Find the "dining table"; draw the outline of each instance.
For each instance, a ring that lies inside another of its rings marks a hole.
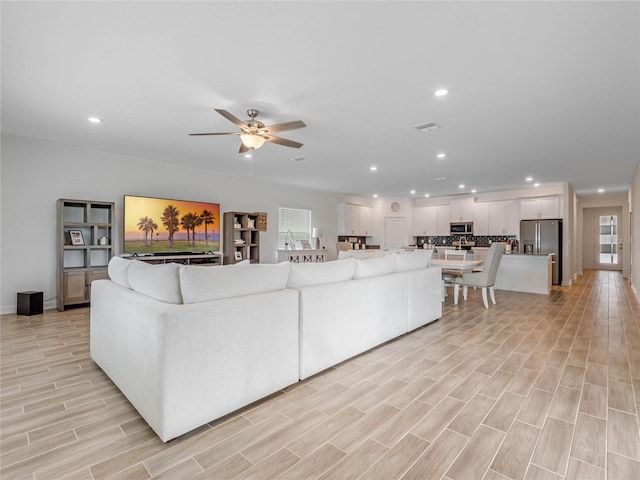
[[[485,263],[481,260],[463,260],[441,259],[430,259],[430,266],[438,266],[443,268],[443,270],[459,270],[461,274],[471,272],[478,267]],[[459,284],[454,284],[454,304],[458,303]],[[443,277],[443,286],[442,301],[444,301],[446,296],[446,283]]]

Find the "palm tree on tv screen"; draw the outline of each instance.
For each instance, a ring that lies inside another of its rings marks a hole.
[[[149,222],[150,242],[151,245],[153,245],[153,234],[158,228],[157,222],[156,224],[150,217]]]
[[[205,246],[208,246],[208,230],[207,226],[213,224],[215,220],[215,216],[214,216],[213,212],[210,211],[206,209],[202,211],[200,218],[202,219],[202,223],[204,224],[205,236]]]
[[[162,223],[165,227],[168,232],[169,248],[173,248],[173,237],[175,232],[179,231],[179,210],[172,205],[168,205],[164,210],[162,216]]]
[[[195,239],[196,233],[195,228],[201,225],[202,225],[203,221],[202,217],[198,214],[194,214],[194,217],[192,229],[192,246],[196,247],[195,246]]]
[[[187,232],[187,245],[191,247],[190,234],[191,230],[195,227],[195,218],[193,213],[186,213],[180,220],[180,224],[181,228]]]
[[[149,246],[147,242],[149,234],[151,230],[149,223],[153,221],[146,216],[140,218],[138,223],[137,225],[138,229],[142,231],[144,234],[144,247],[145,247]]]

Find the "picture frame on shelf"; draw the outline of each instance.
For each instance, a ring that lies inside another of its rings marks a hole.
[[[240,251],[235,251],[234,257],[236,261],[240,261],[243,260],[242,256],[242,252]]]
[[[71,242],[71,245],[78,246],[84,246],[85,244],[82,232],[81,230],[69,230],[69,234]]]

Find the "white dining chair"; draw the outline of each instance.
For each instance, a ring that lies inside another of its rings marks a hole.
[[[502,243],[493,243],[489,250],[484,263],[484,269],[479,272],[464,273],[453,280],[454,286],[454,304],[458,303],[458,295],[459,287],[463,286],[463,299],[466,300],[469,286],[482,288],[482,297],[485,308],[489,308],[487,296],[487,290],[489,290],[490,296],[493,304],[496,304],[494,288],[495,280],[498,268],[506,246]]]

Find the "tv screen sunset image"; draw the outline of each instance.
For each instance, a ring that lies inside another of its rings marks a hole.
[[[132,196],[126,195],[124,199],[124,252],[133,254],[158,253],[200,252],[219,251],[220,247],[220,206],[216,203],[212,203]]]

